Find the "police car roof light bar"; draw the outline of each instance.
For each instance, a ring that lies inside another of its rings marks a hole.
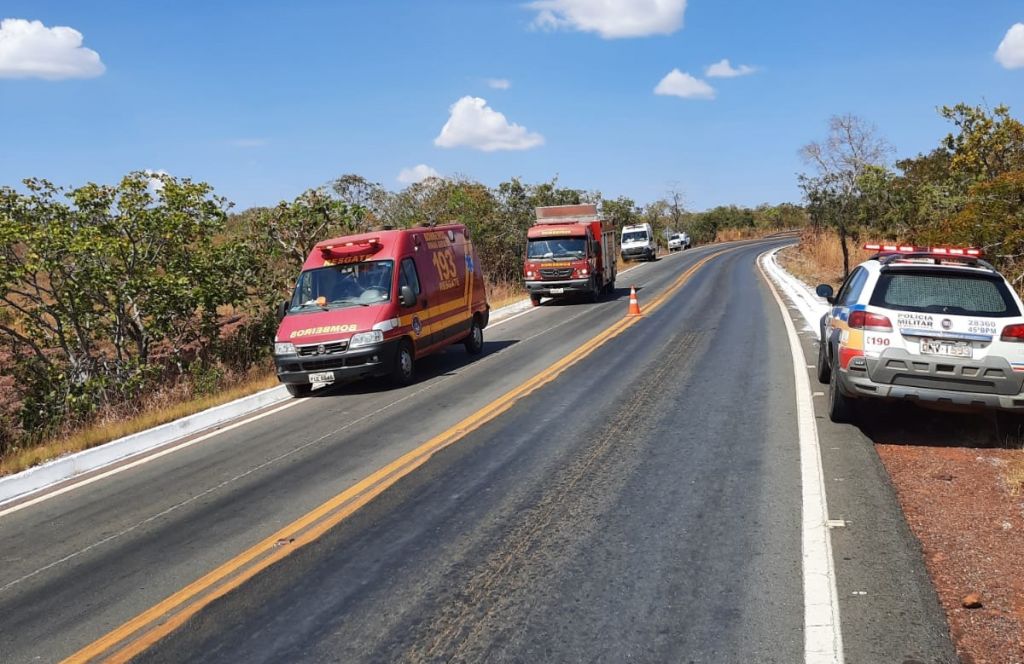
[[[880,254],[905,254],[951,256],[964,256],[980,258],[984,255],[980,248],[970,247],[931,247],[873,243],[865,243],[862,247],[866,250],[876,251]]]

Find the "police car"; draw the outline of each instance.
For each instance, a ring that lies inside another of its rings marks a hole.
[[[866,244],[863,248],[879,252],[853,270],[836,294],[828,284],[819,285],[815,291],[831,305],[821,320],[817,378],[828,385],[828,409],[831,420],[839,422],[854,420],[854,400],[874,398],[913,401],[923,405],[949,409],[994,410],[1004,422],[1020,421],[1013,413],[1024,413],[1024,306],[1012,287],[994,267],[982,259],[982,251],[973,248],[927,247]]]

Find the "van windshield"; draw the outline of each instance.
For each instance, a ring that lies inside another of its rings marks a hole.
[[[633,231],[623,233],[622,238],[622,243],[633,242],[648,242],[648,237],[646,231]]]
[[[586,238],[580,238],[564,237],[556,239],[532,239],[528,241],[528,258],[533,259],[579,258],[586,255]]]
[[[299,312],[312,309],[339,308],[350,306],[366,306],[390,300],[393,268],[393,260],[381,260],[342,265],[329,266],[303,271],[299,277],[291,302],[289,312]]]

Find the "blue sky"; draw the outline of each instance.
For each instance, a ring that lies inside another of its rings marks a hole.
[[[823,136],[829,115],[850,112],[872,121],[903,157],[933,148],[948,129],[934,108],[956,102],[1009,104],[1017,117],[1024,117],[1024,67],[1009,68],[993,57],[1012,25],[1024,22],[1024,4],[1018,1],[806,2],[636,0],[594,29],[586,0],[543,0],[558,25],[536,26],[541,8],[499,0],[332,2],[60,2],[4,0],[0,16],[74,28],[103,63],[80,78],[48,79],[5,75],[0,52],[0,184],[13,185],[27,176],[45,177],[59,183],[112,182],[131,169],[153,169],[207,181],[239,208],[275,203],[344,173],[355,172],[397,190],[400,170],[424,163],[444,175],[464,175],[492,185],[516,175],[534,183],[558,175],[563,184],[649,202],[675,184],[685,192],[690,208],[799,200],[794,173],[805,169],[797,154],[800,145]],[[461,145],[478,139],[453,131],[450,148],[434,145],[454,103],[467,96],[486,99],[486,106],[544,141],[527,149],[485,151]],[[655,95],[655,86],[675,68],[714,87],[714,99]],[[708,79],[706,67],[723,59],[756,68],[752,75]],[[601,36],[630,19],[647,21],[651,35],[619,38]],[[509,81],[507,90],[487,86],[495,77]],[[645,3],[669,8],[661,19]],[[685,7],[680,28],[672,12]]]

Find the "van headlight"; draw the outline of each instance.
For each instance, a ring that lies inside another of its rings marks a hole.
[[[380,330],[373,330],[373,331],[358,333],[352,336],[349,345],[350,349],[366,346],[382,342],[384,339],[384,333]]]
[[[294,344],[290,342],[275,342],[274,345],[274,351],[273,351],[275,355],[284,355],[295,354],[296,350]]]

